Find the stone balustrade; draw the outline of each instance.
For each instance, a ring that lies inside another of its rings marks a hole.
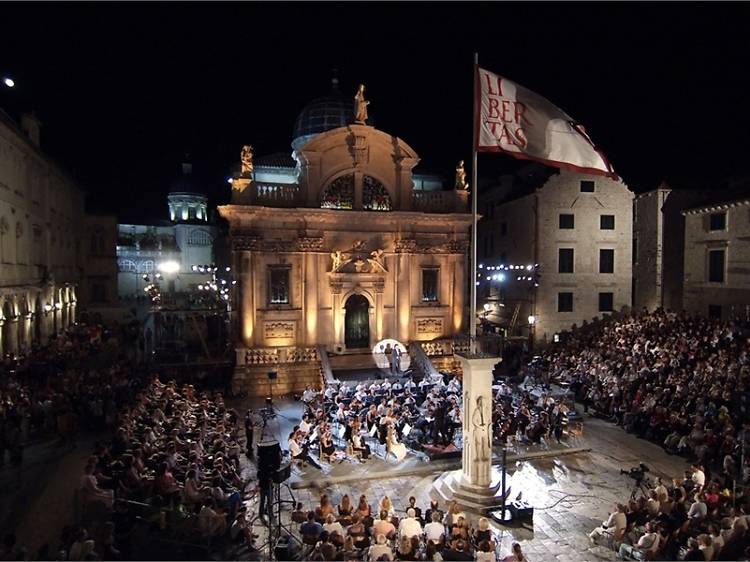
[[[435,213],[450,213],[467,212],[468,192],[464,191],[448,190],[424,191],[416,190],[412,192],[412,211]]]
[[[255,183],[254,203],[260,205],[276,207],[288,207],[297,206],[303,204],[301,191],[299,186],[295,184],[257,183]]]

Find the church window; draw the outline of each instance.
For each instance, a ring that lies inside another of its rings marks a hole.
[[[152,260],[146,260],[142,262],[141,261],[139,268],[139,272],[142,273],[150,273],[154,271],[154,261]]]
[[[132,260],[124,259],[119,261],[119,272],[129,272],[133,273],[137,272],[136,263]]]
[[[366,175],[363,178],[363,206],[365,210],[384,211],[391,211],[392,207],[390,195],[384,185],[376,179]]]
[[[189,236],[188,243],[193,246],[210,246],[212,243],[212,239],[209,233],[204,230],[196,229],[191,231]]]
[[[422,302],[438,302],[438,289],[439,269],[435,268],[426,268],[422,270]]]
[[[290,271],[289,267],[279,266],[271,266],[269,269],[269,303],[273,305],[280,304],[289,304],[289,275]]]
[[[321,196],[321,208],[330,209],[352,209],[354,198],[354,175],[346,175],[335,179],[326,187]]]

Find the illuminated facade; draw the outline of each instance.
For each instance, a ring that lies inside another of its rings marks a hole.
[[[129,224],[118,224],[117,254],[118,276],[118,293],[121,300],[145,297],[144,288],[149,283],[142,278],[146,274],[152,283],[158,272],[162,277],[160,285],[163,294],[191,291],[207,280],[208,276],[192,269],[192,265],[208,265],[215,262],[215,243],[219,229],[208,221],[206,196],[190,189],[195,187],[192,181],[190,164],[183,164],[182,176],[173,187],[167,198],[170,220],[160,224],[143,225]]]
[[[233,179],[231,204],[219,208],[220,214],[229,221],[234,268],[239,277],[238,324],[240,346],[246,348],[324,345],[330,352],[369,350],[381,339],[394,338],[404,343],[453,335],[465,330],[468,284],[467,274],[471,216],[466,212],[468,191],[444,190],[440,177],[412,173],[420,158],[403,140],[364,124],[353,124],[351,100],[335,93],[308,104],[296,121],[291,157],[280,155],[256,161],[253,173],[237,173]]]
[[[84,195],[67,174],[40,150],[40,123],[32,116],[23,116],[20,129],[13,120],[0,110],[0,355],[18,355],[37,345],[43,345],[53,336],[75,322],[77,305],[76,291],[81,275],[81,231],[84,215]]]

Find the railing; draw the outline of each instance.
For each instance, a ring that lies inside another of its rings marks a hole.
[[[467,338],[445,338],[418,343],[427,357],[435,357],[450,356],[456,354],[465,354],[469,352],[470,348],[470,340]]]
[[[290,207],[302,203],[301,198],[301,191],[299,186],[295,184],[257,183],[255,183],[255,191],[254,196],[256,204],[277,207]]]
[[[339,385],[341,381],[334,377],[328,355],[325,346],[319,344],[318,349],[318,355],[320,359],[321,369],[321,374],[324,385],[334,384]]]
[[[281,348],[250,348],[245,350],[245,364],[250,365],[271,365],[293,363],[308,363],[320,361],[320,356],[316,347],[283,347]]]
[[[412,210],[421,212],[442,213],[449,213],[462,212],[466,211],[468,198],[468,192],[460,192],[455,190],[437,191],[428,191],[414,190],[412,193]]]

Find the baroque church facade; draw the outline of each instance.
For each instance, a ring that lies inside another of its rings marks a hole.
[[[240,349],[325,346],[331,352],[369,351],[383,339],[392,338],[404,344],[459,334],[466,326],[471,215],[467,210],[469,192],[461,187],[446,190],[438,177],[413,172],[420,158],[405,141],[366,124],[366,119],[352,99],[339,94],[334,81],[334,92],[307,105],[296,120],[291,156],[278,155],[253,161],[252,146],[243,148],[240,171],[233,176],[231,204],[219,207],[220,214],[229,222],[233,265],[239,280],[237,325]],[[364,99],[360,89],[358,105],[361,110]]]

